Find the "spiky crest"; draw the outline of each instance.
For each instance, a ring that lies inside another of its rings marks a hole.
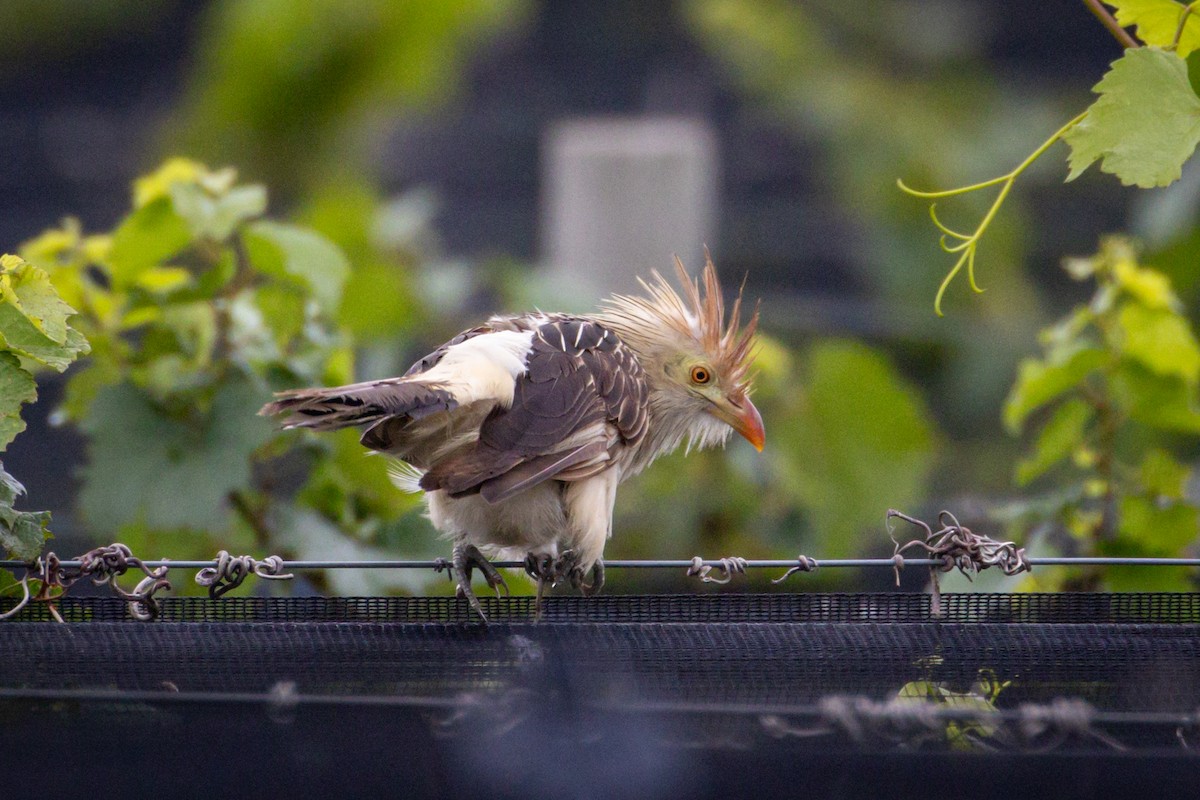
[[[754,336],[759,318],[757,305],[745,327],[739,331],[744,286],[744,282],[733,305],[726,325],[724,302],[715,267],[709,252],[705,247],[706,264],[700,278],[691,278],[679,257],[675,257],[676,274],[683,289],[682,297],[658,271],[652,271],[650,281],[638,279],[646,296],[616,295],[603,302],[603,315],[611,321],[620,323],[625,334],[660,350],[679,346],[676,336],[683,336],[696,342],[708,356],[727,385],[747,392],[750,388],[749,371],[753,361]]]

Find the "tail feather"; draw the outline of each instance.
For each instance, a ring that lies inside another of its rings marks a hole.
[[[452,410],[459,405],[452,393],[443,387],[411,379],[396,378],[336,387],[293,390],[277,393],[276,400],[265,405],[258,413],[264,416],[281,416],[284,428],[311,428],[317,430],[335,430],[347,427],[373,424],[387,417],[404,417],[418,419],[440,411]]]

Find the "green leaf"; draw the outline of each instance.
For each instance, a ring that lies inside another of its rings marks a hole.
[[[1197,538],[1200,522],[1200,509],[1185,503],[1171,503],[1161,504],[1142,496],[1135,495],[1122,498],[1119,510],[1120,516],[1118,530],[1119,535],[1130,542],[1137,543],[1144,551],[1167,555],[1177,554]]]
[[[1123,290],[1133,296],[1143,305],[1152,309],[1176,310],[1181,306],[1171,287],[1170,279],[1163,273],[1154,269],[1138,267],[1132,253],[1128,253],[1114,262],[1111,272]]]
[[[1120,346],[1124,356],[1136,360],[1160,375],[1182,377],[1188,384],[1194,384],[1200,376],[1200,348],[1186,320],[1180,316],[1169,311],[1152,309],[1133,303],[1125,303],[1118,313],[1118,326],[1121,334]]]
[[[306,303],[302,294],[291,287],[275,284],[269,284],[257,288],[254,292],[254,303],[262,315],[263,321],[272,333],[277,344],[282,348],[294,337],[300,334],[307,320],[305,308]]]
[[[413,281],[408,273],[396,265],[372,261],[357,263],[346,284],[338,321],[360,339],[393,340],[396,335],[410,329],[418,318],[418,306],[413,296]]]
[[[17,497],[24,495],[26,491],[24,486],[4,468],[2,463],[0,463],[0,504],[12,506],[15,502]]]
[[[33,376],[20,366],[19,359],[10,353],[0,352],[0,450],[4,450],[17,434],[25,429],[25,422],[20,418],[21,405],[36,400],[37,395],[35,382]]]
[[[1192,51],[1186,58],[1189,83],[1194,91],[1200,96],[1200,51]]]
[[[0,303],[0,341],[7,349],[61,372],[79,357],[88,353],[90,349],[87,340],[74,328],[68,328],[65,342],[61,344],[54,342],[39,331],[30,320],[11,304]]]
[[[215,196],[197,183],[174,183],[169,189],[176,213],[187,222],[195,236],[223,242],[245,221],[261,215],[267,208],[267,193],[265,187],[258,185],[250,185],[233,188],[224,194]]]
[[[227,493],[250,483],[250,455],[274,434],[269,423],[252,413],[262,403],[264,393],[245,380],[222,385],[207,413],[195,408],[186,420],[167,415],[141,391],[126,382],[99,390],[80,426],[89,436],[88,464],[83,471],[84,484],[80,497],[81,512],[98,531],[113,531],[130,521],[139,520],[156,529],[224,530],[228,522]]]
[[[1146,188],[1168,185],[1180,177],[1182,166],[1200,142],[1200,101],[1189,82],[1186,63],[1175,54],[1151,47],[1127,49],[1093,90],[1101,96],[1090,108],[1087,117],[1063,136],[1071,147],[1069,181],[1074,179],[1099,158],[1101,170],[1117,176],[1123,184]]]
[[[4,504],[0,504],[0,550],[6,551],[9,557],[30,562],[39,556],[46,540],[50,535],[48,528],[51,518],[50,512],[19,512]]]
[[[1140,477],[1143,487],[1151,494],[1175,500],[1184,498],[1184,487],[1190,472],[1189,468],[1164,451],[1156,448],[1147,453],[1140,468]]]
[[[1200,434],[1200,414],[1196,409],[1193,389],[1179,377],[1158,375],[1137,362],[1125,362],[1111,377],[1111,394],[1117,406],[1122,409],[1136,422],[1158,429]]]
[[[136,282],[138,287],[155,294],[169,294],[184,287],[189,286],[192,282],[192,273],[187,269],[180,267],[154,267],[141,273]]]
[[[39,555],[45,540],[50,536],[47,526],[50,520],[50,512],[17,512],[12,506],[17,497],[25,493],[25,487],[3,468],[0,463],[0,552],[6,553],[8,558],[15,558],[24,561],[31,561]]]
[[[1169,47],[1174,39],[1185,6],[1173,0],[1104,0],[1115,9],[1117,22],[1123,27],[1136,26],[1137,37],[1148,46]],[[1200,20],[1194,12],[1188,19],[1177,46],[1178,56],[1185,57],[1200,47]]]
[[[1038,435],[1033,454],[1018,464],[1017,473],[1017,484],[1025,485],[1043,474],[1060,461],[1066,458],[1081,444],[1088,425],[1094,416],[1094,409],[1080,398],[1073,398],[1060,405]]]
[[[56,344],[65,344],[68,317],[76,313],[68,304],[62,301],[54,287],[47,272],[17,257],[5,256],[6,264],[0,279],[0,302],[9,303],[28,319],[38,331]]]
[[[168,197],[173,186],[180,183],[195,183],[210,174],[206,166],[201,163],[181,157],[174,157],[169,159],[153,172],[135,180],[133,187],[133,200],[135,209],[139,209],[155,201]],[[237,174],[229,169],[229,178],[231,182]]]
[[[1103,366],[1108,356],[1099,348],[1078,346],[1072,349],[1056,352],[1048,360],[1024,359],[1018,367],[1018,377],[1006,401],[1003,414],[1005,426],[1014,433],[1019,432],[1029,414],[1040,407],[1082,384],[1089,373]]]
[[[144,270],[157,265],[186,248],[192,242],[193,236],[188,224],[175,210],[169,197],[159,197],[133,212],[123,220],[114,233],[107,262],[111,270],[111,277],[116,288],[125,288],[132,284]]]
[[[936,433],[919,391],[905,381],[883,355],[859,343],[836,341],[819,344],[810,353],[805,395],[794,423],[778,433],[789,484],[808,512],[817,538],[812,547],[838,556],[862,552],[864,531],[871,531],[872,542],[880,535],[882,509],[912,507],[923,499],[934,456]]]
[[[309,230],[285,224],[264,220],[249,225],[245,240],[252,265],[261,272],[281,280],[297,282],[309,287],[322,310],[331,315],[336,312],[341,300],[343,288],[350,271],[349,263],[338,247],[323,236]]]

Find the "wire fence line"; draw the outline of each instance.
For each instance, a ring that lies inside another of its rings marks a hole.
[[[884,745],[908,750],[929,743],[956,744],[957,749],[1043,753],[1075,745],[1121,752],[1135,749],[1120,740],[1121,733],[1139,729],[1165,729],[1176,748],[1197,755],[1200,712],[1099,709],[1082,699],[1061,697],[1047,702],[1029,702],[1006,708],[981,701],[957,705],[925,698],[899,696],[881,700],[864,695],[829,695],[805,704],[765,704],[712,701],[582,701],[589,711],[601,713],[739,717],[755,720],[759,735],[774,739],[808,739],[841,735],[860,745]],[[291,714],[304,707],[368,707],[409,709],[446,714],[428,718],[431,725],[445,733],[453,727],[468,731],[480,716],[495,717],[499,708],[506,712],[508,729],[521,724],[536,704],[528,701],[536,693],[520,686],[448,696],[302,693],[293,681],[278,681],[267,692],[167,690],[0,688],[0,702],[71,702],[122,705],[211,705],[260,706],[277,721],[288,722]]]
[[[282,568],[289,571],[315,571],[332,569],[431,570],[444,569],[443,559],[413,560],[281,560]],[[1071,566],[1200,567],[1200,558],[1140,557],[1027,557],[1029,566]],[[619,559],[604,561],[606,568],[629,569],[689,569],[698,562],[694,559]],[[810,559],[817,568],[896,568],[895,558],[881,558],[851,559]],[[196,570],[215,567],[217,560],[164,559],[142,561],[149,568],[167,567],[171,569]],[[797,559],[741,559],[744,569],[787,569],[797,566]],[[900,566],[941,566],[941,559],[921,558],[904,558]],[[30,562],[0,559],[0,568],[21,569],[29,567]],[[500,568],[523,569],[526,565],[521,561],[492,561],[493,566]],[[737,557],[699,560],[700,564],[716,568]],[[78,568],[84,563],[78,559],[58,561],[61,567]]]
[[[885,517],[894,548],[891,558],[817,559],[801,554],[795,559],[747,559],[740,557],[674,559],[612,560],[604,563],[605,568],[630,569],[680,569],[703,582],[725,584],[752,569],[782,569],[786,571],[771,583],[781,583],[797,573],[810,573],[822,568],[885,568],[893,570],[898,585],[901,571],[906,566],[928,567],[934,616],[940,616],[941,600],[939,573],[957,570],[969,576],[992,567],[1012,576],[1039,566],[1091,566],[1200,567],[1200,558],[1074,557],[1030,557],[1016,543],[999,541],[962,526],[950,511],[941,511],[937,517],[938,531],[924,521],[891,509]],[[275,554],[259,559],[249,555],[234,556],[222,549],[213,560],[144,560],[134,555],[127,545],[116,543],[89,551],[74,559],[63,560],[51,552],[31,562],[0,560],[0,568],[25,571],[18,581],[24,595],[16,607],[1,615],[0,621],[14,616],[30,601],[44,602],[58,621],[62,621],[53,604],[75,583],[87,577],[96,585],[107,585],[129,604],[130,613],[138,620],[155,619],[159,613],[155,593],[172,587],[167,576],[170,569],[196,569],[195,581],[215,599],[241,585],[251,575],[268,580],[290,580],[296,570],[362,569],[427,570],[450,572],[451,562],[443,558],[428,560],[287,560]],[[895,518],[923,531],[924,535],[902,543],[893,536]],[[143,575],[133,590],[124,589],[116,580],[130,570]],[[502,568],[529,569],[524,561],[497,561],[492,565]],[[31,580],[37,584],[36,591],[30,589]]]

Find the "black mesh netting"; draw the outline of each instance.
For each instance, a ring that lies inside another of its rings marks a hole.
[[[65,598],[56,605],[68,624],[49,622],[44,605],[33,605],[0,628],[0,713],[38,735],[123,759],[186,759],[177,742],[236,761],[262,758],[334,778],[383,760],[394,769],[441,776],[412,792],[455,797],[475,786],[543,788],[594,786],[605,790],[572,796],[694,796],[738,791],[737,770],[758,769],[765,787],[784,787],[793,768],[819,784],[821,763],[842,783],[825,787],[857,787],[884,764],[904,772],[905,759],[968,775],[977,770],[1058,770],[1059,798],[1093,785],[1110,794],[1148,769],[1156,781],[1194,778],[1200,732],[1190,721],[1200,707],[1200,594],[945,595],[936,617],[926,595],[712,594],[681,596],[549,598],[541,622],[534,623],[529,598],[485,599],[490,625],[475,623],[463,602],[448,598],[171,598],[153,623],[131,621],[126,604],[114,598]],[[914,695],[914,704],[993,714],[996,721],[864,717],[854,709]],[[152,693],[121,699],[112,690]],[[1051,715],[1039,723],[1029,708]]]

